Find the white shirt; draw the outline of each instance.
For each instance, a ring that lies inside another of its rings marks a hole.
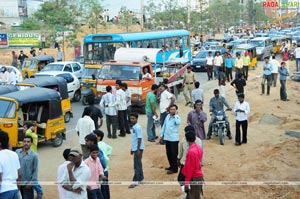
[[[16,76],[14,72],[12,71],[10,72],[8,72],[7,80],[7,84],[14,85],[16,84]]]
[[[239,121],[244,121],[248,119],[248,116],[250,112],[250,107],[248,103],[249,102],[243,101],[245,102],[241,103],[238,101],[237,101],[234,107],[234,111],[236,114],[236,120]],[[243,110],[246,112],[236,112],[238,109]]]
[[[195,103],[196,100],[202,100],[200,101],[204,102],[204,93],[203,89],[199,88],[197,89],[192,90],[191,95],[193,103]]]
[[[213,65],[213,60],[214,60],[213,56],[209,57],[209,56],[206,57],[207,65]]]
[[[214,65],[217,66],[221,66],[223,62],[223,58],[220,56],[215,56],[214,61]]]
[[[3,72],[0,72],[0,76],[1,82],[2,84],[6,84],[8,79],[8,73],[6,70],[3,74]]]
[[[18,188],[16,182],[16,181],[18,177],[18,169],[20,169],[20,164],[18,155],[14,152],[10,150],[6,149],[4,149],[0,151],[0,173],[2,173],[2,183],[0,187],[0,193],[7,192],[5,191],[17,190]]]
[[[76,179],[75,185],[74,183],[72,187],[74,189],[81,187],[82,190],[80,194],[75,193],[70,191],[66,191],[66,195],[65,199],[86,199],[87,197],[87,193],[86,189],[87,187],[87,183],[89,180],[91,176],[91,171],[89,167],[83,162],[85,161],[81,161],[81,163],[79,167],[75,169],[75,165],[73,168],[73,174]],[[62,176],[62,181],[60,181],[60,183],[62,182],[67,183],[70,181],[68,171],[67,169],[64,169],[63,178]]]
[[[276,59],[271,59],[273,60],[270,60],[271,65],[272,63],[272,73],[278,73],[278,70],[280,66],[280,64]]]
[[[147,73],[143,75],[142,78],[142,79],[147,78],[148,79],[152,79],[152,75],[149,73]]]
[[[115,96],[111,93],[109,92],[107,93],[103,96],[102,97],[99,105],[100,105],[101,108],[104,109],[104,113],[107,115],[111,116],[115,116],[117,115],[116,108],[114,105],[116,100],[115,101]]]
[[[128,106],[126,107],[131,106],[131,93],[128,88],[125,92],[126,99],[127,103],[126,101],[127,105]]]
[[[295,50],[295,58],[300,58],[300,47],[297,47]]]
[[[85,145],[85,136],[91,133],[95,130],[95,126],[94,122],[91,118],[90,116],[85,115],[84,117],[79,119],[76,126],[75,130],[78,132],[79,132],[79,139],[78,137],[79,144]]]
[[[115,105],[117,110],[126,110],[127,108],[126,99],[126,95],[124,91],[122,89],[118,89],[116,92],[116,100]]]
[[[60,183],[59,185],[59,183],[63,181],[63,175],[65,171],[66,169],[67,171],[67,166],[70,162],[71,161],[66,161],[58,167],[57,174],[57,179],[58,185],[57,186],[59,195],[59,199],[64,199],[66,198],[67,190],[64,189]]]
[[[168,107],[169,107],[171,103],[171,99],[173,96],[173,94],[172,94],[166,90],[162,92],[160,98],[160,113],[164,113]]]

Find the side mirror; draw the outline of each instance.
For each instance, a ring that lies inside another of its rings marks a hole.
[[[92,79],[95,80],[96,78],[95,79],[95,74],[92,74]]]
[[[144,75],[140,74],[139,75],[139,80],[142,80],[142,76]]]

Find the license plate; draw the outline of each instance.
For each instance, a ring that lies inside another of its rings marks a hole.
[[[201,68],[201,66],[196,66],[196,68]]]

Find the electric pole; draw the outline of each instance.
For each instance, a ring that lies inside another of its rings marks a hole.
[[[140,0],[141,10],[141,31],[145,30],[144,29],[144,0]]]

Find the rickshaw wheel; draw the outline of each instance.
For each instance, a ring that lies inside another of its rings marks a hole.
[[[63,136],[61,134],[57,134],[55,139],[52,140],[52,143],[53,147],[58,147],[62,145],[63,141]]]
[[[73,100],[75,102],[79,102],[81,98],[81,95],[80,90],[77,90],[74,95]]]
[[[68,123],[69,122],[71,117],[69,112],[67,112],[66,114],[65,112],[64,119],[65,123]]]
[[[85,95],[82,99],[83,106],[84,105],[88,105],[87,99],[89,98],[86,96]]]

